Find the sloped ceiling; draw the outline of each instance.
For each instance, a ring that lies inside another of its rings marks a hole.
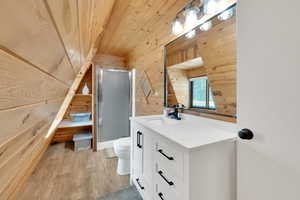
[[[11,199],[30,173],[47,147],[51,137],[45,137],[51,124],[77,73],[85,62],[90,50],[94,48],[99,35],[103,30],[113,8],[114,0],[28,0],[24,1],[14,0],[1,0],[0,7],[0,22],[1,26],[0,37],[0,122],[1,126],[0,141],[0,199]]]
[[[114,8],[110,19],[104,31],[101,36],[101,41],[98,50],[99,53],[110,54],[118,56],[128,57],[136,51],[144,50],[149,47],[154,48],[158,46],[163,46],[177,37],[179,37],[171,34],[171,24],[177,13],[183,9],[187,4],[191,2],[190,0],[120,0],[116,0]],[[231,5],[237,1],[235,0],[222,0],[224,7]],[[206,15],[198,22],[201,23],[205,20],[211,17],[211,15]],[[185,33],[190,30],[184,30]]]
[[[184,7],[189,1],[187,0],[138,0],[140,1],[132,0],[116,0],[115,6],[108,24],[103,33],[98,52],[120,56],[125,56],[131,52],[136,47],[145,41],[150,36],[154,37],[160,35],[160,31],[166,27],[170,30],[170,24],[176,13]]]

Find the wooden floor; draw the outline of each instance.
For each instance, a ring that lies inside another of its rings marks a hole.
[[[90,151],[86,152],[75,152],[67,145],[63,143],[59,144],[51,145],[48,149],[43,158],[26,184],[25,188],[22,190],[17,198],[19,200],[93,200],[99,197],[119,190],[129,185],[129,176],[119,176],[116,174],[117,158],[109,159],[104,158],[103,152],[94,152]]]

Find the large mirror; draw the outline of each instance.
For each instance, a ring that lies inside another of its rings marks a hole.
[[[195,29],[194,35],[190,33],[182,36],[171,42],[165,46],[165,106],[181,105],[185,106],[184,112],[192,114],[200,115],[228,121],[235,121],[236,117],[236,29],[235,6],[229,8],[233,10],[233,15],[228,19],[224,19],[218,15],[213,17]]]

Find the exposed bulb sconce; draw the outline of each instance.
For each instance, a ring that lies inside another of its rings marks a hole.
[[[218,18],[220,21],[224,21],[230,19],[234,14],[234,10],[235,9],[232,8],[228,9],[224,11],[219,15],[218,14]]]
[[[235,10],[234,5],[231,5],[229,9],[228,1],[222,0],[191,0],[191,2],[184,8],[178,12],[175,19],[172,24],[172,34],[177,35],[183,34],[183,30],[184,31],[192,30],[184,35],[188,38],[195,37],[196,33],[195,27],[199,24],[201,18],[206,15],[209,21],[202,24],[199,28],[202,31],[207,31],[211,29],[213,25],[211,19],[217,16],[218,20],[222,21],[230,19],[235,14]]]
[[[203,31],[207,31],[211,29],[213,24],[212,25],[212,21],[208,21],[206,22],[199,27],[200,30]]]
[[[217,13],[219,9],[218,0],[206,0],[206,2],[204,4],[204,13],[207,14],[213,14]]]
[[[192,30],[185,35],[187,38],[192,38],[196,35],[196,31],[194,30]]]
[[[172,33],[175,35],[179,35],[183,30],[183,25],[179,18],[177,16],[176,18],[173,22],[172,27]]]
[[[186,8],[185,13],[185,28],[190,29],[188,28],[193,28],[196,24],[198,20],[198,15],[199,11],[200,11],[198,7],[194,6],[192,6],[191,4]]]

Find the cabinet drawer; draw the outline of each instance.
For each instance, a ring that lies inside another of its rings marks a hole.
[[[149,197],[153,192],[153,190],[151,190],[151,188],[149,184],[150,183],[147,183],[144,179],[139,177],[140,178],[134,178],[134,180],[133,181],[137,189],[143,198],[146,199],[146,197]],[[151,187],[153,188],[153,186]]]
[[[183,152],[180,152],[176,147],[171,144],[166,143],[161,141],[157,141],[156,145],[155,160],[158,165],[162,168],[170,173],[175,174],[179,177],[183,178],[183,164],[184,166],[183,159]]]
[[[178,184],[174,182],[174,185],[169,185],[164,179],[163,180],[159,174],[156,174],[155,179],[155,190],[154,199],[157,200],[182,200],[181,196],[182,190],[181,183]],[[173,177],[167,177],[171,180],[173,180]]]

